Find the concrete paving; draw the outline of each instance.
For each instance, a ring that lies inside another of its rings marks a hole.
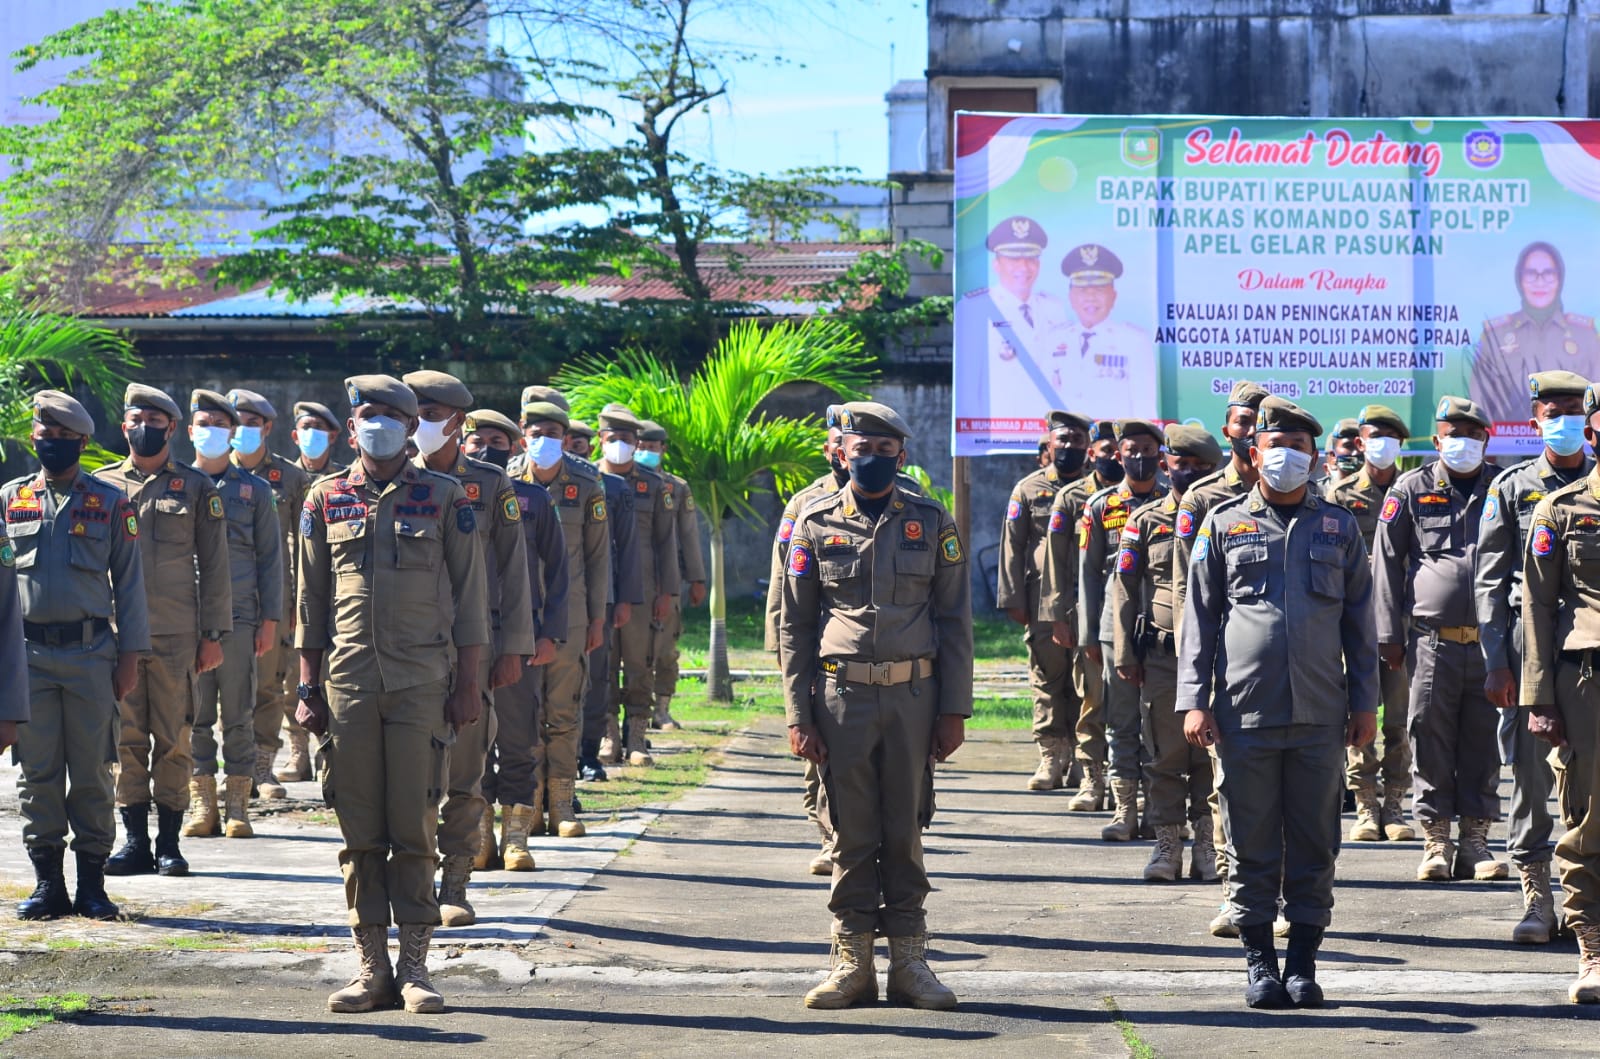
[[[1260,1013],[1243,1008],[1240,947],[1205,933],[1220,894],[1216,884],[1137,882],[1149,847],[1099,841],[1106,814],[1066,814],[1067,793],[1023,790],[1034,756],[1024,733],[979,733],[939,775],[939,813],[927,836],[933,965],[963,999],[957,1013],[921,1013],[880,1005],[838,1014],[806,1012],[798,998],[827,968],[826,881],[804,873],[816,841],[799,808],[799,771],[774,720],[736,737],[704,787],[663,809],[592,824],[589,839],[537,843],[538,873],[476,876],[477,927],[438,932],[433,967],[451,1009],[443,1016],[328,1016],[322,998],[352,973],[336,864],[337,832],[298,815],[262,817],[255,841],[191,840],[184,846],[197,874],[185,880],[117,879],[111,888],[136,915],[132,922],[27,924],[0,916],[0,979],[14,996],[76,990],[111,999],[92,1017],[39,1029],[0,1048],[32,1057],[80,1055],[112,1046],[123,1056],[311,1054],[364,1056],[425,1055],[471,1043],[505,1056],[611,1046],[639,1055],[739,1054],[836,1055],[842,1047],[878,1054],[1127,1055],[1132,1047],[1185,1056],[1275,1054],[1309,1045],[1334,1056],[1391,1047],[1428,1055],[1595,1054],[1599,1011],[1565,1003],[1576,960],[1571,941],[1530,949],[1506,941],[1521,909],[1515,882],[1416,884],[1420,842],[1347,845],[1340,862],[1335,918],[1320,967],[1331,1005],[1322,1011]],[[22,885],[28,873],[19,841],[0,842],[0,878]],[[0,833],[18,834],[10,766],[0,769]]]

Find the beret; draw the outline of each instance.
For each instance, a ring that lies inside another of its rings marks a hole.
[[[39,422],[58,426],[85,436],[92,436],[95,428],[94,421],[82,404],[75,398],[61,391],[48,389],[36,392],[32,397],[33,418]]]
[[[1360,424],[1354,417],[1346,417],[1336,421],[1330,438],[1354,438],[1359,437]]]
[[[1270,395],[1268,391],[1256,383],[1246,380],[1240,380],[1235,383],[1230,392],[1228,406],[1244,406],[1258,409],[1265,398]]]
[[[660,424],[650,420],[641,420],[641,426],[639,437],[641,441],[664,442],[668,441],[667,431]]]
[[[418,414],[417,394],[401,380],[388,375],[374,374],[350,377],[345,380],[346,396],[353,411],[363,404],[384,404],[394,408],[410,418]]]
[[[601,410],[597,418],[600,429],[621,429],[638,431],[641,425],[635,413],[624,405],[617,403],[609,403]]]
[[[1165,434],[1165,443],[1168,453],[1179,456],[1194,457],[1214,466],[1221,463],[1223,458],[1222,450],[1217,440],[1203,428],[1194,424],[1178,423],[1167,427]]]
[[[1059,410],[1051,410],[1047,417],[1049,431],[1055,431],[1074,428],[1083,430],[1087,432],[1092,431],[1094,425],[1092,420],[1087,416],[1075,412]]]
[[[498,429],[504,433],[514,442],[521,438],[521,432],[517,425],[500,412],[488,409],[478,409],[467,413],[462,430],[467,433],[484,428]]]
[[[1090,442],[1111,441],[1116,441],[1116,426],[1114,422],[1109,420],[1102,420],[1094,423],[1090,433]]]
[[[849,402],[842,406],[840,417],[840,428],[846,433],[871,436],[890,436],[906,440],[913,436],[908,426],[899,414],[887,405],[875,402]]]
[[[1469,399],[1455,396],[1446,396],[1441,399],[1436,409],[1435,416],[1436,421],[1447,422],[1459,421],[1476,423],[1487,428],[1492,427],[1492,421],[1486,412],[1478,405]]]
[[[270,420],[276,420],[277,414],[274,407],[264,395],[250,390],[236,388],[229,391],[226,396],[235,413],[249,412]]]
[[[1128,437],[1143,435],[1155,438],[1159,444],[1164,442],[1164,436],[1160,427],[1150,421],[1139,419],[1125,419],[1116,421],[1116,436],[1118,441]]]
[[[568,434],[590,439],[593,439],[596,435],[596,429],[582,420],[571,420],[568,424]]]
[[[207,389],[195,389],[191,395],[189,405],[190,412],[214,412],[225,414],[236,426],[239,421],[235,408],[225,395]]]
[[[1305,432],[1315,439],[1323,433],[1322,425],[1311,413],[1289,400],[1274,396],[1268,396],[1261,401],[1256,428],[1257,433],[1284,432]]]
[[[343,424],[343,420],[335,416],[331,408],[320,403],[308,401],[300,401],[293,406],[293,415],[297,420],[302,416],[309,415],[322,419],[330,425],[335,433],[339,432]]]
[[[561,391],[552,387],[543,385],[529,385],[523,389],[520,399],[522,405],[539,402],[546,402],[555,405],[570,414],[570,405],[565,396]]]
[[[1544,399],[1565,396],[1581,396],[1589,389],[1589,381],[1573,372],[1562,370],[1551,370],[1530,375],[1528,380],[1530,396],[1534,399]]]
[[[838,404],[831,404],[827,406],[825,413],[825,424],[828,429],[837,429],[839,426],[839,417],[843,406]]]
[[[1359,425],[1384,426],[1398,431],[1403,439],[1411,436],[1407,422],[1393,409],[1381,404],[1369,404],[1362,408],[1357,417]]]
[[[413,390],[420,402],[424,400],[462,410],[470,409],[474,402],[473,394],[459,379],[446,373],[429,370],[420,370],[403,375],[402,381]]]
[[[149,408],[163,412],[175,420],[181,420],[183,416],[176,403],[164,392],[159,389],[138,383],[131,383],[125,388],[124,399],[124,409]]]
[[[547,401],[534,401],[523,405],[521,413],[522,423],[527,424],[542,421],[554,421],[565,427],[570,426],[570,417],[568,411],[562,407]]]

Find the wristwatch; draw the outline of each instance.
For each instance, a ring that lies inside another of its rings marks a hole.
[[[219,642],[225,634],[220,630],[203,630],[201,634],[203,640],[213,642]]]
[[[313,684],[299,683],[297,686],[297,696],[300,701],[309,701],[311,697],[316,696],[320,697],[323,692],[323,685],[319,684]]]

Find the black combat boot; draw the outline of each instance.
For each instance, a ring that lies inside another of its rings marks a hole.
[[[1324,928],[1309,924],[1291,923],[1284,969],[1284,987],[1290,999],[1296,1007],[1321,1007],[1324,997],[1323,990],[1315,980],[1315,959],[1324,936]]]
[[[579,776],[586,781],[597,782],[608,781],[608,776],[598,757],[599,749],[599,740],[583,740],[580,745]]]
[[[187,876],[189,872],[189,865],[179,851],[179,838],[183,817],[183,810],[157,806],[158,832],[155,846],[156,870],[160,875],[176,877]]]
[[[56,919],[71,913],[72,909],[63,874],[64,850],[53,847],[30,847],[27,851],[35,872],[37,884],[32,894],[17,905],[16,915],[19,919],[31,921]]]
[[[1291,999],[1280,977],[1271,922],[1240,928],[1240,936],[1246,952],[1248,981],[1246,997],[1247,1005],[1253,1008],[1285,1008],[1291,1006]]]
[[[119,808],[125,834],[125,842],[107,861],[104,867],[105,875],[124,876],[155,873],[156,867],[152,854],[148,829],[148,819],[151,806],[148,802]]]
[[[120,910],[105,893],[104,872],[106,861],[105,855],[76,852],[77,870],[76,897],[71,909],[77,916],[99,920],[116,920]]]

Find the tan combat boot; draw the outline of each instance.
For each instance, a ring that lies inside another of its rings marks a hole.
[[[1193,828],[1194,839],[1190,854],[1189,878],[1212,883],[1218,879],[1217,856],[1213,835],[1214,825],[1212,816],[1206,815],[1194,821]]]
[[[532,811],[532,817],[530,823],[530,835],[541,836],[546,834],[546,813],[545,808],[547,800],[546,783],[541,779],[537,783],[533,794]]]
[[[1591,1004],[1600,1002],[1600,926],[1575,925],[1571,928],[1577,937],[1579,949],[1579,976],[1569,988],[1569,1000],[1574,1003]]]
[[[586,836],[586,827],[573,813],[573,804],[575,781],[570,778],[549,781],[547,811],[550,833],[562,838],[577,838]]]
[[[1512,942],[1519,944],[1547,944],[1555,932],[1556,922],[1549,861],[1518,866],[1525,903],[1525,914],[1512,932]]]
[[[288,728],[288,740],[290,747],[290,754],[284,768],[276,773],[276,778],[282,782],[298,782],[310,780],[313,776],[312,760],[309,748],[309,732],[302,727],[296,725]]]
[[[843,1009],[864,1001],[876,1001],[878,995],[873,953],[874,934],[870,933],[856,934],[834,934],[832,948],[832,966],[827,979],[806,994],[803,1005],[808,1008],[831,1010]]]
[[[1354,794],[1356,805],[1356,818],[1348,834],[1349,840],[1355,842],[1373,842],[1381,840],[1383,836],[1379,822],[1380,809],[1376,791],[1370,788],[1356,790]]]
[[[1155,825],[1155,843],[1150,857],[1143,871],[1144,881],[1175,881],[1181,873],[1183,844],[1180,827],[1176,825]]]
[[[190,777],[190,788],[191,800],[188,812],[189,817],[180,834],[186,837],[213,837],[222,833],[217,800],[217,783],[214,775]]]
[[[363,1013],[382,1008],[390,1008],[396,1004],[395,979],[387,948],[387,928],[383,926],[364,926],[351,928],[360,962],[358,973],[347,986],[329,995],[327,1003],[330,1013]]]
[[[819,820],[817,825],[821,838],[818,854],[810,861],[808,869],[810,874],[818,876],[831,876],[833,867],[832,856],[832,850],[833,836],[829,829]]]
[[[1407,791],[1401,788],[1385,788],[1380,821],[1385,837],[1390,841],[1410,841],[1416,839],[1416,832],[1405,817],[1404,802]]]
[[[438,896],[442,926],[448,927],[470,926],[476,923],[475,911],[465,895],[471,871],[471,858],[466,856],[448,856],[443,859],[441,879]]]
[[[937,979],[926,961],[926,933],[889,938],[890,964],[888,972],[887,1001],[926,1010],[950,1010],[956,1007],[957,999],[954,993]]]
[[[644,714],[637,714],[628,718],[626,740],[627,764],[634,767],[648,767],[654,764],[653,759],[648,750],[647,743],[647,732],[648,726]]]
[[[621,738],[618,720],[614,713],[608,712],[604,734],[601,740],[597,756],[603,764],[618,764],[621,759]]]
[[[1118,779],[1113,781],[1112,787],[1116,802],[1112,822],[1103,828],[1101,834],[1102,840],[1120,842],[1132,840],[1138,828],[1138,816],[1137,801],[1139,784],[1137,780]]]
[[[1036,769],[1027,784],[1027,790],[1046,791],[1062,788],[1065,768],[1061,741],[1053,737],[1041,736],[1038,741],[1040,760]]]
[[[1424,840],[1424,855],[1417,871],[1417,880],[1422,881],[1447,881],[1451,879],[1452,862],[1456,854],[1454,844],[1450,838],[1450,820],[1423,820]]]
[[[262,800],[286,800],[288,791],[275,779],[272,768],[274,751],[270,748],[257,746],[254,779],[258,797]]]
[[[535,861],[528,848],[529,836],[534,816],[533,807],[526,805],[515,805],[503,813],[500,851],[505,870],[517,872],[531,872],[535,870]]]
[[[1098,812],[1103,808],[1106,791],[1105,768],[1103,764],[1092,763],[1086,766],[1082,784],[1067,805],[1068,812]]]
[[[250,838],[255,836],[248,814],[248,805],[252,780],[251,776],[227,776],[225,783],[225,826],[224,833],[226,838]]]
[[[656,695],[652,715],[652,725],[663,731],[675,731],[681,729],[681,725],[671,716],[669,709],[672,695]]]
[[[478,829],[478,846],[476,854],[470,859],[473,870],[484,871],[490,870],[498,848],[495,837],[494,826],[495,807],[493,803],[487,803],[480,817]]]
[[[1489,846],[1489,832],[1492,821],[1486,818],[1464,817],[1459,820],[1460,841],[1457,847],[1454,868],[1455,878],[1472,878],[1484,881],[1506,879],[1509,873],[1508,864],[1495,858]]]
[[[1081,764],[1077,759],[1073,749],[1073,742],[1069,739],[1061,739],[1060,744],[1060,754],[1066,765],[1062,785],[1076,790],[1081,787],[1084,775]]]
[[[400,997],[407,1013],[438,1013],[444,1010],[444,997],[431,985],[426,964],[433,927],[428,925],[400,924],[399,928],[400,950],[395,975],[398,982]]]

